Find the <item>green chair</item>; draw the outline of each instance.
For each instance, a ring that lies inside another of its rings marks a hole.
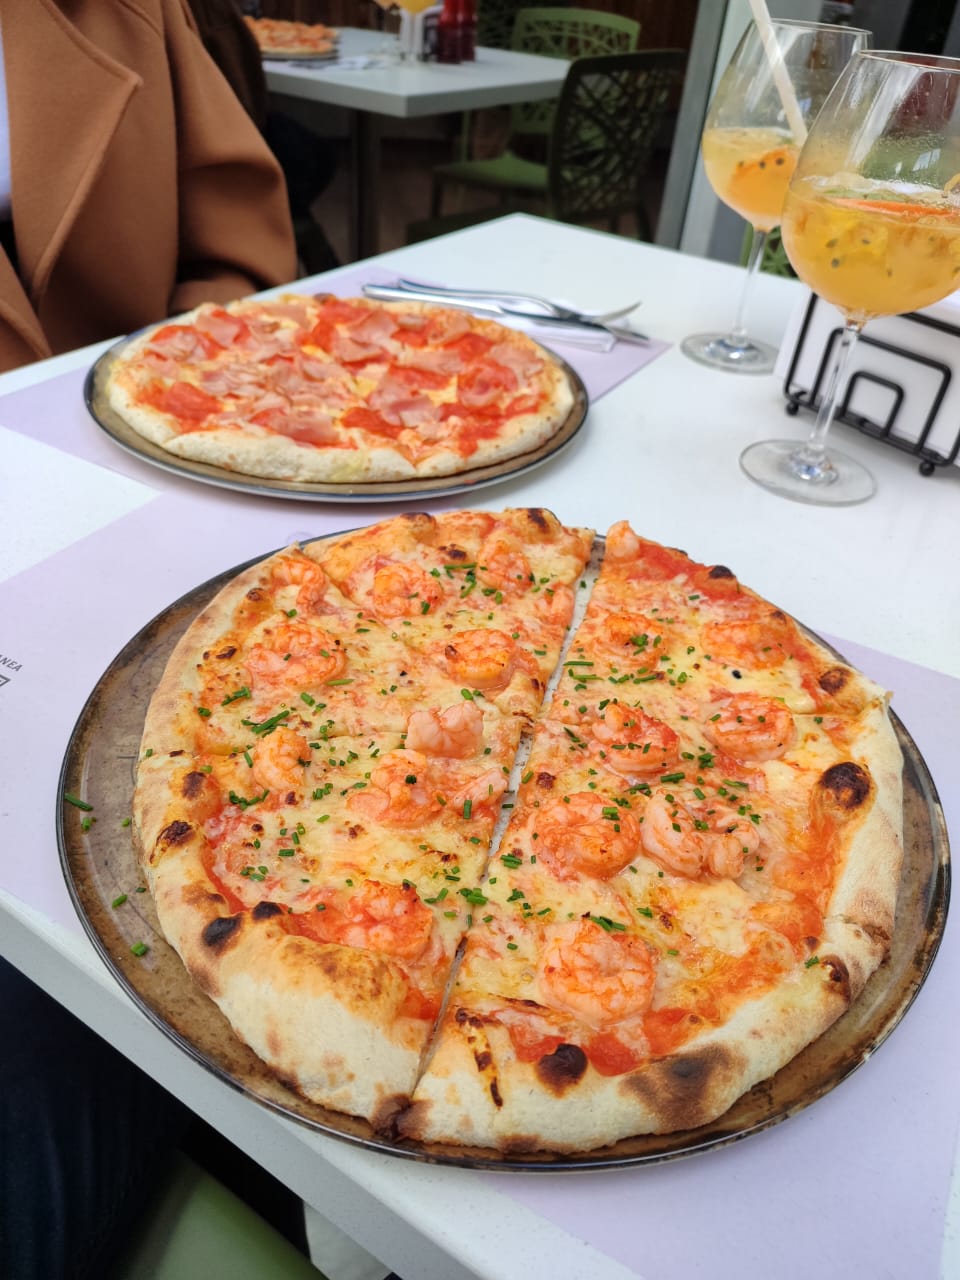
[[[548,8],[521,8],[516,13],[509,47],[515,51],[573,60],[578,57],[628,51],[636,47],[641,25],[637,21],[615,14],[577,8],[552,7]],[[461,130],[458,161],[434,168],[434,217],[440,212],[441,188],[447,182],[507,191],[513,186],[514,162],[518,155],[532,155],[543,160],[556,106],[556,98],[537,102],[514,104],[510,110],[509,136],[504,150],[498,155],[478,161],[469,159],[470,116],[465,114]],[[482,174],[471,166],[483,164]]]
[[[776,228],[768,234],[760,264],[760,270],[769,274],[791,278],[796,278],[796,274],[788,258],[782,243],[780,229]],[[754,232],[748,227],[741,248],[740,265],[747,265]]]
[[[132,1241],[119,1262],[103,1280],[189,1280],[193,1277],[221,1280],[325,1280],[322,1274],[290,1243],[228,1189],[185,1156],[179,1156],[158,1196],[132,1234]]]
[[[500,189],[504,197],[513,197],[517,208],[535,197],[548,217],[575,223],[605,222],[616,232],[622,215],[633,213],[640,238],[651,239],[652,230],[642,196],[648,164],[683,76],[686,54],[681,50],[645,50],[576,60],[571,64],[558,101],[545,164],[513,157],[512,186]],[[436,215],[425,224],[414,224],[408,231],[408,242],[455,228]],[[464,175],[465,166],[457,166],[458,180],[465,181],[475,171],[482,187],[487,161],[475,161],[473,170]],[[473,215],[480,221],[490,216],[489,208]],[[435,210],[439,212],[439,187],[435,188]],[[462,214],[453,216],[457,225],[464,225]]]

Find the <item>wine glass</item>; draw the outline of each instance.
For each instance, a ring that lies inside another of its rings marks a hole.
[[[852,54],[870,43],[870,33],[856,28],[795,21],[773,21],[771,26],[782,69],[776,72],[755,23],[748,27],[722,78],[708,111],[701,141],[701,152],[706,175],[717,197],[752,225],[752,238],[746,276],[733,329],[727,334],[699,334],[686,338],[680,345],[685,354],[702,364],[732,372],[767,373],[773,369],[777,349],[747,336],[745,320],[750,292],[760,266],[768,234],[779,225],[784,198],[800,147],[786,113],[776,77],[785,73],[793,87],[798,112],[804,128],[810,125]]]
[[[876,487],[873,477],[860,463],[838,452],[826,453],[825,444],[852,349],[864,324],[873,317],[903,313],[931,305],[960,287],[960,59],[869,50],[855,54],[814,124],[791,179],[783,213],[783,243],[792,265],[803,282],[843,313],[845,324],[812,433],[807,441],[766,441],[749,446],[740,457],[741,467],[752,480],[783,496],[815,504],[848,505],[869,499]]]

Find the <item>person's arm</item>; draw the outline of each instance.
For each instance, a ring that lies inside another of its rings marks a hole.
[[[204,301],[224,302],[296,278],[296,254],[285,186],[281,170],[246,112],[202,45],[184,0],[164,0],[167,45],[177,113],[180,240],[176,286],[170,301],[170,314],[189,309]]]

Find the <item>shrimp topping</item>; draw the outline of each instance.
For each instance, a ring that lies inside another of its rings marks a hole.
[[[681,801],[671,794],[660,789],[652,794],[646,805],[641,832],[643,851],[665,870],[690,878],[706,874],[722,878],[736,879],[742,874],[745,855],[755,853],[760,843],[759,832],[751,821],[723,803]]]
[[[272,569],[272,581],[278,587],[293,585],[300,587],[296,599],[298,611],[305,613],[319,611],[328,586],[328,579],[321,566],[307,556],[298,553],[282,556]]]
[[[662,622],[656,622],[646,615],[637,612],[611,611],[602,616],[602,624],[598,629],[597,640],[607,648],[627,657],[640,657],[657,647],[663,635],[664,627]]]
[[[311,763],[311,749],[305,737],[283,726],[279,726],[254,746],[252,773],[257,783],[271,791],[286,792],[299,790],[303,783],[304,768]]]
[[[482,741],[484,728],[483,715],[474,702],[464,701],[441,710],[434,708],[412,712],[408,721],[406,735],[406,745],[408,749],[421,752],[429,756],[453,757],[463,759],[474,755]]]
[[[609,703],[601,718],[591,726],[594,753],[599,755],[605,767],[622,776],[629,777],[661,772],[674,766],[679,760],[679,737],[669,726],[637,709],[632,709],[619,703]]]
[[[539,854],[558,876],[570,880],[583,873],[605,879],[618,874],[638,853],[641,840],[641,827],[636,817],[629,811],[613,804],[607,805],[596,795],[587,791],[574,793],[541,808],[536,819]]]
[[[553,627],[557,626],[565,628],[569,623],[573,614],[575,599],[572,589],[563,583],[553,587],[547,587],[538,594],[535,606],[538,619],[547,625]]]
[[[252,647],[243,661],[254,687],[259,691],[265,687],[282,681],[285,685],[294,684],[305,688],[318,685],[340,676],[347,666],[345,650],[326,632],[299,621],[284,622],[265,635],[261,643]]]
[[[427,612],[443,598],[443,591],[437,580],[418,566],[404,562],[388,560],[378,566],[373,576],[372,593],[373,609],[379,614],[389,617],[412,616]]]
[[[351,792],[347,802],[349,807],[365,815],[370,819],[400,826],[415,826],[432,818],[440,807],[427,758],[422,752],[409,749],[389,752],[372,772],[367,789]]]
[[[609,530],[606,536],[606,555],[613,561],[631,561],[636,558],[641,546],[640,540],[631,528],[628,522],[624,520],[615,523]]]
[[[443,648],[443,658],[451,676],[483,691],[501,690],[507,686],[519,668],[533,676],[539,676],[539,671],[533,659],[505,632],[495,629],[486,630],[477,629],[456,632]]]
[[[777,666],[791,653],[796,642],[796,627],[787,615],[778,610],[773,610],[764,616],[709,623],[703,628],[703,646],[712,656],[743,663],[753,668],[769,668]]]
[[[478,777],[467,782],[454,792],[450,799],[450,806],[455,813],[471,812],[474,817],[480,816],[484,809],[487,811],[496,806],[507,788],[508,780],[501,769],[491,768]],[[470,808],[467,810],[468,801]]]
[[[571,1011],[596,1029],[645,1012],[651,1005],[656,974],[656,956],[641,938],[627,932],[607,932],[592,919],[582,918],[558,926],[550,930],[538,964],[539,987],[546,1003]]]
[[[794,738],[795,726],[793,715],[781,702],[751,693],[724,695],[716,704],[717,710],[708,719],[703,730],[711,742],[722,751],[740,759],[761,762],[780,758],[791,746]]]
[[[524,592],[532,585],[535,579],[529,562],[522,552],[516,540],[499,531],[488,536],[481,546],[478,556],[477,578],[485,586],[516,593]]]
[[[319,932],[329,941],[349,946],[382,952],[403,960],[413,960],[423,954],[430,941],[433,925],[433,915],[420,899],[413,885],[403,887],[368,879],[348,898],[334,905],[328,903],[326,910],[318,914],[318,920],[311,919],[311,929]]]

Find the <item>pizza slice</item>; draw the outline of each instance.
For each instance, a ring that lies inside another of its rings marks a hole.
[[[470,926],[495,822],[519,736],[519,723],[500,718],[487,723],[471,703],[463,703],[458,723],[426,722],[415,747],[402,735],[377,732],[311,744],[298,732],[279,724],[248,750],[231,754],[174,752],[150,755],[140,763],[134,819],[136,835],[163,931],[196,981],[215,1000],[243,1039],[304,1097],[382,1123],[400,1098],[408,1097],[462,936]]]

